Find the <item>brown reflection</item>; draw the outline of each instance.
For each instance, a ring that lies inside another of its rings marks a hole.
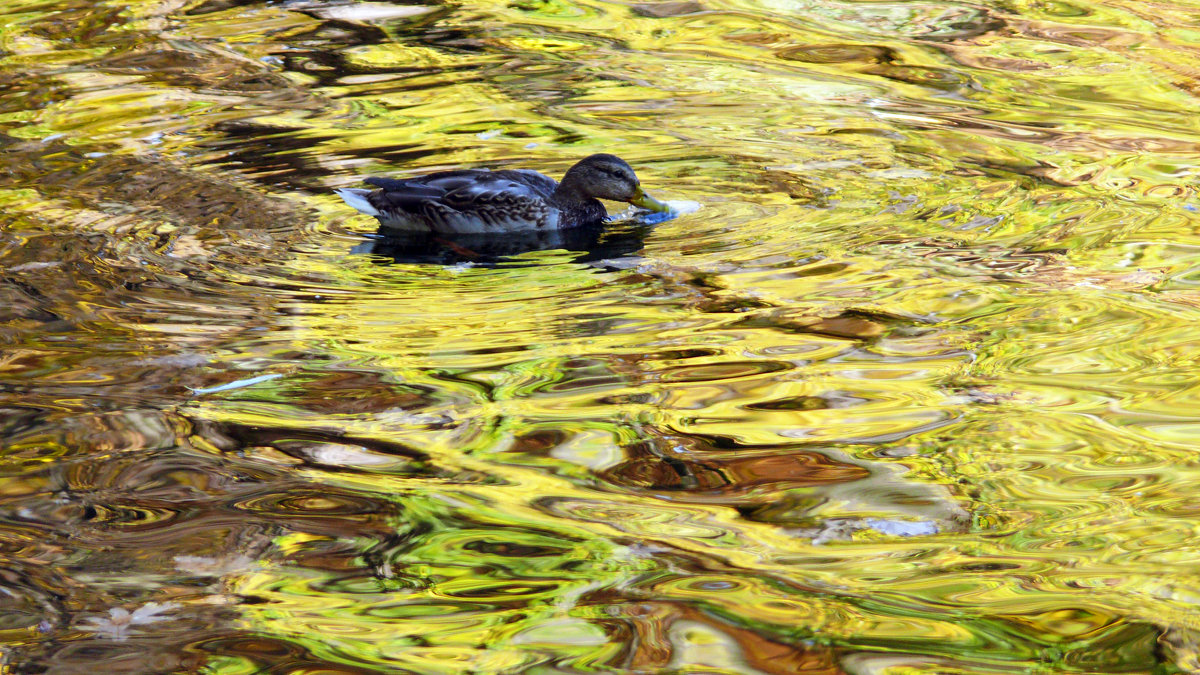
[[[182,50],[169,42],[160,42],[151,46],[138,48],[105,60],[101,65],[104,71],[135,76],[145,81],[198,90],[253,93],[268,92],[291,92],[293,97],[276,96],[273,103],[283,108],[294,107],[318,108],[322,103],[305,89],[297,87],[285,77],[273,71],[263,62],[250,60],[223,49],[217,44],[190,43]]]
[[[747,410],[777,411],[792,410],[796,411],[828,409],[831,403],[827,398],[820,396],[798,396],[757,403],[750,403],[744,406]]]
[[[0,186],[37,185],[37,189],[47,196],[103,211],[115,211],[109,202],[117,202],[139,211],[141,215],[177,218],[184,223],[216,229],[253,230],[276,230],[293,229],[310,220],[311,215],[295,202],[266,195],[227,177],[215,177],[162,159],[144,156],[107,155],[86,157],[83,150],[56,143],[23,143],[9,146],[4,154],[14,161],[14,169],[0,176]],[[114,212],[114,224],[119,226],[121,221]],[[126,218],[128,225],[139,219]]]
[[[898,61],[900,57],[895,50],[883,46],[852,44],[827,44],[792,46],[775,52],[778,57],[785,60],[819,64],[838,63],[861,63],[874,64]]]
[[[735,507],[746,520],[793,527],[793,534],[819,542],[850,538],[854,532],[869,526],[862,517],[828,519],[819,515],[823,503],[857,504],[863,513],[875,518],[887,513],[898,521],[919,522],[938,532],[964,531],[972,517],[948,486],[900,480],[898,467],[861,463],[835,449],[794,446],[747,447],[730,438],[665,430],[645,425],[636,426],[641,441],[624,447],[627,459],[599,473],[602,478],[615,485],[679,503],[721,504]]]
[[[631,4],[631,6],[636,14],[652,18],[665,18],[691,15],[704,11],[706,7],[693,0],[679,0],[675,1],[643,2]]]
[[[632,458],[602,473],[602,477],[619,485],[657,490],[683,490],[736,499],[759,487],[785,488],[813,486],[858,480],[870,473],[861,467],[836,462],[816,452],[790,450],[783,454],[749,457],[734,457],[688,460],[651,454]]]
[[[185,419],[153,410],[72,417],[28,412],[4,417],[4,456],[14,460],[55,451],[58,461],[28,466],[22,477],[5,481],[0,510],[10,515],[0,526],[0,550],[10,565],[0,576],[0,587],[7,598],[7,629],[24,629],[23,665],[54,664],[50,672],[78,672],[88,661],[104,660],[104,672],[170,672],[195,669],[202,662],[190,645],[239,618],[231,607],[254,598],[229,596],[221,579],[254,570],[261,562],[296,555],[317,567],[361,567],[358,548],[316,550],[323,537],[333,543],[356,536],[382,540],[394,533],[395,504],[370,493],[356,493],[302,480],[287,467],[258,461],[237,451],[215,454],[197,448],[231,444],[232,432],[206,439],[204,428],[193,428]],[[149,607],[152,602],[164,607],[163,613],[108,634],[94,630],[109,621],[110,611]],[[277,536],[302,532],[317,542],[288,554],[274,549]]]
[[[381,413],[385,411],[406,410],[420,411],[437,404],[437,398],[429,391],[388,381],[389,377],[384,373],[364,371],[338,371],[316,375],[311,378],[299,378],[294,387],[288,391],[290,400],[306,409],[328,414],[352,414]]]
[[[192,652],[189,647],[190,639],[196,636],[173,636],[157,635],[152,639],[147,638],[119,643],[97,640],[87,640],[60,645],[52,645],[43,653],[30,654],[22,663],[23,671],[59,674],[98,672],[97,664],[102,664],[102,672],[117,675],[142,675],[153,672],[195,672],[205,664],[205,655]]]
[[[889,317],[876,313],[869,313],[858,310],[845,311],[831,317],[822,317],[787,309],[778,309],[770,312],[755,313],[740,321],[739,325],[750,327],[768,327],[797,332],[810,333],[834,337],[865,340],[878,337],[884,334],[887,329],[886,321],[893,324],[899,323],[912,324],[913,320],[896,317]]]
[[[820,503],[827,491],[838,486],[861,484],[872,478],[872,472],[861,466],[836,459],[820,451],[797,447],[731,447],[726,440],[702,435],[665,432],[641,425],[638,433],[644,440],[625,447],[627,459],[599,473],[600,477],[615,485],[665,497],[675,502],[726,504],[738,507],[753,520],[768,520],[761,511],[767,509],[774,513],[784,504],[785,522],[794,522],[806,519],[806,511]],[[801,488],[821,488],[800,498],[792,491]],[[882,500],[875,508],[886,508]]]
[[[359,668],[346,664],[326,660],[313,655],[309,649],[297,643],[273,636],[234,633],[198,641],[188,647],[208,656],[223,656],[234,657],[249,662],[262,673],[317,673],[333,675],[374,675],[380,671],[370,668]]]
[[[321,451],[330,448],[344,448],[349,452],[357,451],[374,453],[380,456],[412,460],[407,466],[414,475],[445,476],[423,463],[429,459],[426,454],[403,444],[382,439],[355,437],[335,431],[324,431],[305,428],[292,428],[282,425],[264,427],[230,423],[225,424],[197,419],[195,426],[197,433],[207,445],[225,452],[240,452],[250,448],[269,447],[302,461],[316,464],[335,463],[336,456]],[[354,467],[341,464],[343,469]]]
[[[615,604],[608,600],[609,612],[620,617],[621,641],[632,646],[615,666],[635,670],[677,669],[703,667],[738,666],[773,675],[845,675],[838,665],[838,653],[830,647],[788,641],[779,637],[769,637],[755,631],[718,620],[708,613],[688,604],[665,602],[631,602]],[[689,649],[689,633],[696,633],[699,640],[711,641],[726,637],[730,644],[710,651]]]

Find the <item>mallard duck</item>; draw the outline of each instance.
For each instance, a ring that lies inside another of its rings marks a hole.
[[[594,154],[583,159],[567,170],[561,183],[533,170],[497,170],[476,169],[440,172],[407,179],[368,178],[364,181],[379,189],[342,188],[335,191],[350,205],[362,213],[376,217],[383,228],[405,231],[447,234],[498,234],[521,231],[551,231],[601,224],[608,215],[600,199],[625,202],[656,212],[669,213],[671,207],[645,194],[633,169],[625,162],[612,154]]]

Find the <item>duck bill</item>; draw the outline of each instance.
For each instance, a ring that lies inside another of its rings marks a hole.
[[[671,210],[667,204],[661,202],[645,193],[640,186],[636,190],[634,195],[628,202],[641,208],[656,212],[665,213]]]

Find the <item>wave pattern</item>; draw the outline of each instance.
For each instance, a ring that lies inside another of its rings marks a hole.
[[[1194,10],[1185,3],[764,0],[465,0],[451,4],[230,0],[11,0],[0,14],[0,460],[0,672],[702,672],[706,673],[1193,672],[1200,669],[1197,407],[1198,109]],[[597,240],[418,256],[370,236],[373,221],[348,213],[331,191],[368,174],[409,175],[457,166],[534,166],[553,174],[598,150],[627,157],[652,193],[704,207],[651,228],[618,223]]]

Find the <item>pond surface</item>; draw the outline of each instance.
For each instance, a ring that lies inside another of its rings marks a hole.
[[[1200,671],[1200,163],[1200,4],[1193,1],[465,0],[429,5],[329,0],[5,0],[0,10],[0,671],[19,673],[870,673],[1171,673]],[[555,176],[593,151],[627,158],[652,194],[703,208],[649,228],[620,223],[602,236],[476,260],[413,256],[370,237],[376,226],[332,194],[368,175],[402,176],[461,166],[534,168]]]

